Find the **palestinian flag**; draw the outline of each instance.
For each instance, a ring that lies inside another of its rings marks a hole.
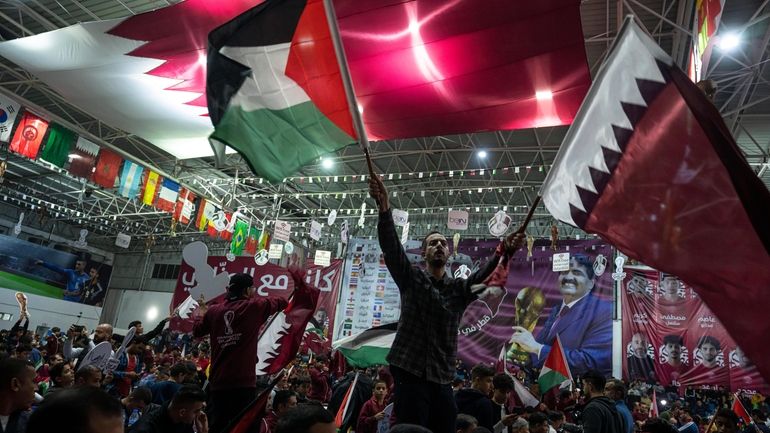
[[[347,363],[355,367],[366,368],[371,366],[387,364],[386,358],[389,352],[396,334],[397,322],[391,323],[368,329],[354,336],[348,337],[337,341],[332,344],[333,349],[338,351],[345,356]]]
[[[123,159],[116,153],[108,149],[102,149],[99,154],[98,161],[96,165],[96,168],[91,177],[94,182],[104,188],[113,188]]]
[[[327,22],[322,0],[268,0],[209,33],[207,96],[209,113],[216,130],[211,136],[212,142],[222,143],[238,151],[256,174],[275,182],[283,179],[322,155],[333,152],[355,141],[353,127]]]
[[[567,381],[572,381],[572,377],[569,368],[560,339],[557,335],[553,345],[544,363],[538,378],[538,382],[540,386],[541,393],[545,393],[549,390]]]
[[[68,159],[69,152],[75,141],[76,136],[74,132],[67,129],[60,125],[54,123],[50,125],[46,142],[42,152],[40,158],[60,168],[64,166]]]
[[[31,159],[35,159],[43,139],[48,127],[48,122],[30,113],[25,113],[17,126],[10,143],[9,149],[13,152],[17,153]]]
[[[230,246],[230,252],[237,256],[242,254],[244,249],[246,245],[246,241],[248,236],[249,227],[247,223],[239,219],[235,223],[233,232],[232,239]]]
[[[347,412],[351,404],[352,396],[358,382],[360,371],[356,371],[354,378],[352,382],[346,392],[338,410],[335,416],[335,426],[339,429],[344,425],[350,423],[350,415],[352,415]]]

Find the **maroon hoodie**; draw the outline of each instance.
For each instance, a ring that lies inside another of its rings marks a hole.
[[[279,298],[266,298],[258,296],[227,299],[222,303],[210,306],[203,318],[196,317],[193,328],[193,334],[197,339],[210,333],[211,347],[210,389],[213,391],[237,388],[251,388],[256,387],[257,342],[260,329],[270,315],[284,309],[287,305],[287,300]]]

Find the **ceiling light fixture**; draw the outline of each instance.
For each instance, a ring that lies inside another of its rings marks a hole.
[[[481,150],[477,152],[479,153],[477,154],[480,159],[483,159],[487,157],[487,152],[485,150]]]
[[[722,51],[730,51],[734,49],[740,45],[740,35],[731,31],[720,36],[717,43],[719,47]]]
[[[324,158],[321,163],[323,168],[329,170],[327,169],[331,169],[334,165],[334,161],[332,159],[328,158]]]

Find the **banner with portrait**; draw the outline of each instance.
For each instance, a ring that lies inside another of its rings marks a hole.
[[[687,387],[696,386],[721,386],[735,391],[742,390],[767,393],[770,388],[758,373],[755,367],[727,332],[722,324],[700,298],[693,289],[673,275],[661,273],[646,267],[626,267],[627,274],[622,286],[621,295],[623,314],[623,346],[625,350],[623,369],[625,379],[660,383],[665,386]]]
[[[592,366],[609,374],[611,370],[612,342],[612,300],[613,286],[611,278],[612,250],[605,242],[590,240],[559,240],[557,252],[550,249],[550,241],[538,240],[532,246],[532,258],[525,247],[509,260],[509,271],[502,295],[492,299],[475,301],[467,307],[458,330],[458,358],[468,365],[484,362],[491,363],[497,360],[504,345],[509,363],[516,363],[524,367],[540,367],[547,353],[548,347],[534,354],[534,347],[523,348],[509,344],[515,324],[526,328],[535,342],[550,347],[558,332],[567,351],[573,374],[580,374]],[[345,265],[335,340],[357,334],[369,328],[398,320],[400,313],[400,294],[387,269],[377,240],[352,239]],[[457,251],[451,250],[446,270],[457,278],[466,278],[486,263],[500,242],[495,240],[460,239]],[[414,266],[424,267],[420,241],[410,239],[404,246],[407,256]],[[551,269],[554,252],[570,254],[569,271],[555,272]],[[561,317],[557,317],[565,298],[565,294],[572,308]]]

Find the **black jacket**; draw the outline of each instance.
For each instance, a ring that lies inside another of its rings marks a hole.
[[[625,431],[623,419],[615,406],[615,402],[607,397],[601,396],[592,398],[585,407],[582,415],[583,423],[583,429],[585,433],[616,433]]]
[[[458,414],[465,414],[470,415],[476,418],[480,427],[484,427],[492,431],[494,426],[494,412],[492,400],[481,392],[471,388],[458,390],[455,394],[455,399],[458,409]]]
[[[168,404],[162,406],[158,406],[147,411],[143,415],[128,431],[130,433],[194,433],[193,424],[175,424],[171,419],[168,412]]]

